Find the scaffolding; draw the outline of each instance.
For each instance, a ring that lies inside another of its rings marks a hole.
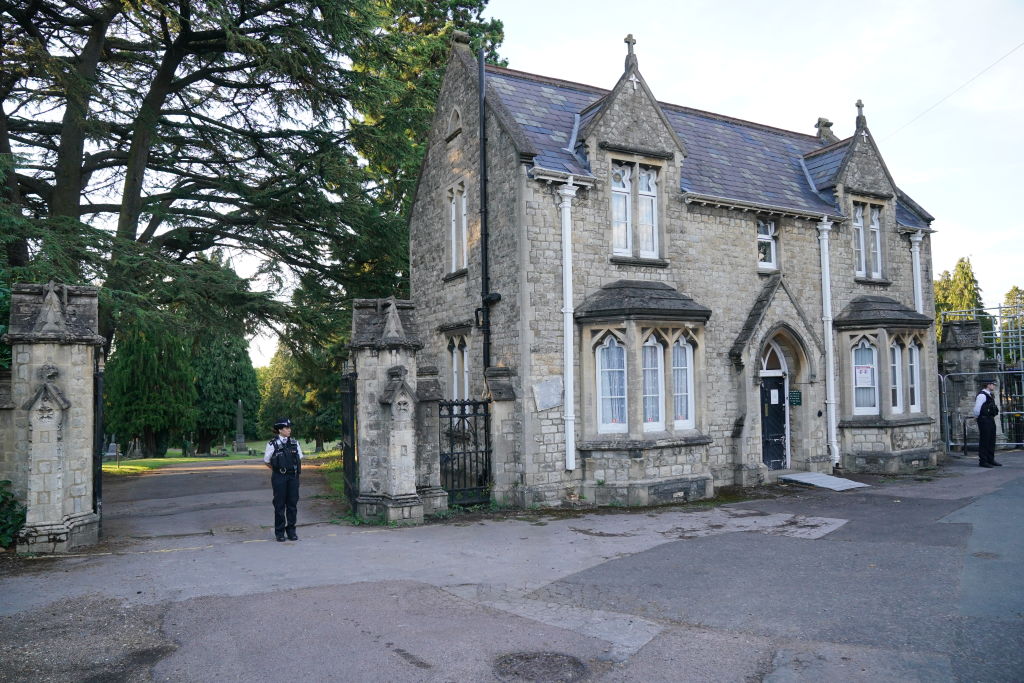
[[[957,392],[951,391],[951,384],[958,382],[975,383],[983,377],[997,378],[998,401],[1000,412],[999,419],[1001,428],[999,447],[1024,447],[1024,303],[1007,306],[940,312],[940,325],[945,329],[948,322],[976,321],[979,325],[983,356],[978,372],[953,372],[940,376],[941,404],[944,434],[947,452],[966,451],[977,449],[977,431],[973,415],[963,402],[950,399]]]

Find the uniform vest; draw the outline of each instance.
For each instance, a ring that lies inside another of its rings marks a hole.
[[[274,471],[282,472],[295,471],[297,474],[301,469],[301,459],[299,456],[298,445],[296,441],[289,437],[283,445],[277,438],[271,441],[274,447],[274,451],[270,459],[270,465]]]
[[[979,417],[988,418],[993,418],[999,414],[999,410],[992,395],[986,392],[979,392],[985,395],[985,402],[982,406],[979,412]]]

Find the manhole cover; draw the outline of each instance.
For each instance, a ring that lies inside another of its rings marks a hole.
[[[495,668],[497,675],[506,681],[541,681],[555,683],[584,680],[588,669],[579,659],[562,653],[544,652],[507,653],[497,658]]]

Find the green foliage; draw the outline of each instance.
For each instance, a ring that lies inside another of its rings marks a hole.
[[[980,320],[983,333],[991,333],[994,327],[993,317],[985,312],[980,287],[974,273],[969,257],[962,257],[957,262],[952,275],[947,270],[942,272],[938,281],[933,282],[937,323],[936,328],[939,341],[942,341],[942,320]]]
[[[186,330],[245,326],[248,332],[269,321],[288,322],[293,311],[275,298],[296,275],[327,283],[346,299],[368,291],[380,296],[407,291],[407,240],[403,214],[415,180],[451,31],[462,28],[488,44],[492,59],[502,36],[500,23],[479,18],[487,0],[349,0],[342,2],[249,0],[153,2],[39,0],[31,3],[0,3],[4,51],[0,82],[5,104],[0,115],[0,245],[17,281],[103,282],[100,332],[113,344],[121,320],[187,311]],[[257,266],[247,279],[229,277],[207,255],[227,247]],[[270,283],[265,292],[249,291],[254,282]]]
[[[0,267],[0,337],[7,332],[10,316],[11,291],[8,283],[4,277],[4,270]],[[12,346],[0,340],[0,369],[8,369],[11,367],[12,355]]]
[[[14,494],[9,490],[12,482],[8,480],[1,480],[0,485],[0,547],[7,547],[11,545],[26,522],[26,507],[18,502]]]
[[[290,353],[284,347],[279,347],[268,366],[257,371],[260,393],[260,405],[258,413],[258,427],[257,431],[261,438],[268,439],[273,436],[272,426],[274,421],[280,418],[291,418],[296,427],[293,433],[297,438],[303,437],[302,406],[306,391],[296,382],[298,367]]]
[[[234,438],[236,426],[237,402],[242,401],[243,417],[247,418],[248,426],[247,433],[256,434],[256,412],[259,408],[260,398],[256,372],[249,356],[245,336],[238,334],[213,334],[199,335],[193,347],[192,364],[196,379],[195,383],[197,396],[195,425],[200,453],[208,453],[212,444],[222,438]]]
[[[466,30],[494,62],[503,36],[501,22],[480,18],[487,0],[347,0],[343,2],[248,0],[153,2],[36,0],[30,3],[0,2],[3,48],[0,81],[0,264],[7,264],[0,280],[100,284],[100,330],[112,355],[107,389],[109,429],[122,438],[143,435],[147,454],[158,450],[158,437],[189,431],[196,413],[187,364],[174,349],[191,340],[251,333],[267,325],[280,330],[294,367],[276,379],[262,417],[289,415],[319,444],[337,436],[337,379],[345,358],[352,297],[408,296],[408,242],[406,220],[453,30]],[[248,276],[240,278],[219,252],[246,259]],[[204,388],[199,414],[224,387],[222,379]],[[220,411],[211,411],[213,425],[199,424],[208,434],[222,428]],[[292,301],[282,301],[282,292],[295,290]],[[156,366],[167,380],[146,373]]]
[[[105,380],[105,413],[107,430],[117,434],[121,443],[137,437],[142,439],[143,455],[150,457],[162,455],[157,449],[158,433],[176,430],[188,431],[193,427],[197,397],[194,372],[190,360],[190,340],[172,331],[166,331],[146,320],[134,320],[123,324],[118,344],[106,367]]]

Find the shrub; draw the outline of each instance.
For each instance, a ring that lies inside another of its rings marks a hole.
[[[18,502],[12,491],[9,490],[12,482],[8,480],[1,480],[0,485],[0,547],[7,547],[12,544],[16,536],[20,532],[26,521],[26,508]]]

